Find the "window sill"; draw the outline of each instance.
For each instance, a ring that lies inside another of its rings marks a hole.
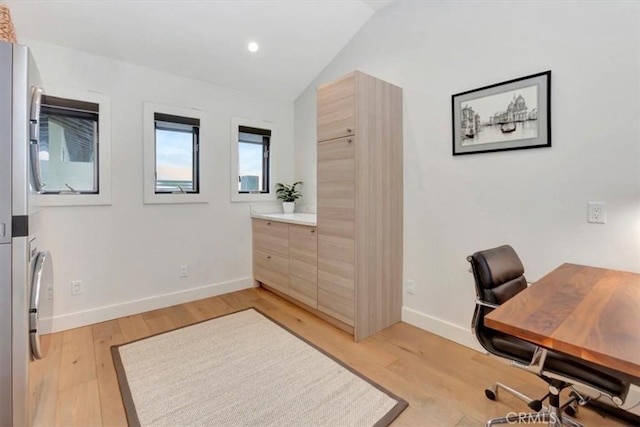
[[[111,205],[111,199],[110,195],[102,194],[37,194],[31,197],[31,204],[37,207],[50,207],[73,206],[104,206]]]
[[[272,201],[272,202],[277,200],[275,195],[271,193],[261,193],[257,194],[245,193],[231,193],[231,202],[251,202]]]
[[[166,193],[167,194],[150,194],[146,193],[144,199],[144,204],[189,204],[208,203],[209,201],[205,194],[200,193],[198,194]]]

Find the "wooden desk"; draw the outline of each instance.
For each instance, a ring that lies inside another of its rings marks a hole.
[[[640,274],[571,264],[563,264],[531,286],[503,304],[485,317],[485,325],[544,347],[569,354],[640,378]]]

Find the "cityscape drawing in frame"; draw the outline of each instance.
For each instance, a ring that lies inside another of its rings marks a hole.
[[[452,95],[453,149],[453,155],[469,154],[551,146],[551,121],[550,110],[551,70],[540,73]]]

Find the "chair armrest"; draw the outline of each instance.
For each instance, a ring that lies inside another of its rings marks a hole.
[[[537,346],[535,350],[531,360],[528,365],[523,364],[517,361],[512,361],[511,365],[534,373],[538,375],[542,373],[546,359],[548,354],[548,350],[544,348]]]
[[[490,308],[498,308],[499,306],[498,304],[490,303],[482,300],[476,299],[476,304],[482,306]]]

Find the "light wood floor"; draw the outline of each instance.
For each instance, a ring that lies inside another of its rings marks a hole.
[[[123,426],[127,425],[109,347],[249,307],[255,307],[327,351],[379,384],[408,401],[410,405],[396,420],[392,426],[483,426],[487,418],[502,416],[510,411],[528,411],[526,404],[504,393],[495,403],[486,399],[483,390],[494,381],[504,382],[531,396],[541,396],[545,393],[544,383],[533,375],[518,370],[499,361],[404,323],[399,323],[358,343],[353,342],[352,337],[264,289],[259,288],[241,291],[49,335],[50,350],[48,358],[31,364],[30,419],[33,426]],[[581,408],[577,419],[589,426],[620,426],[625,424],[605,418],[586,408]]]

